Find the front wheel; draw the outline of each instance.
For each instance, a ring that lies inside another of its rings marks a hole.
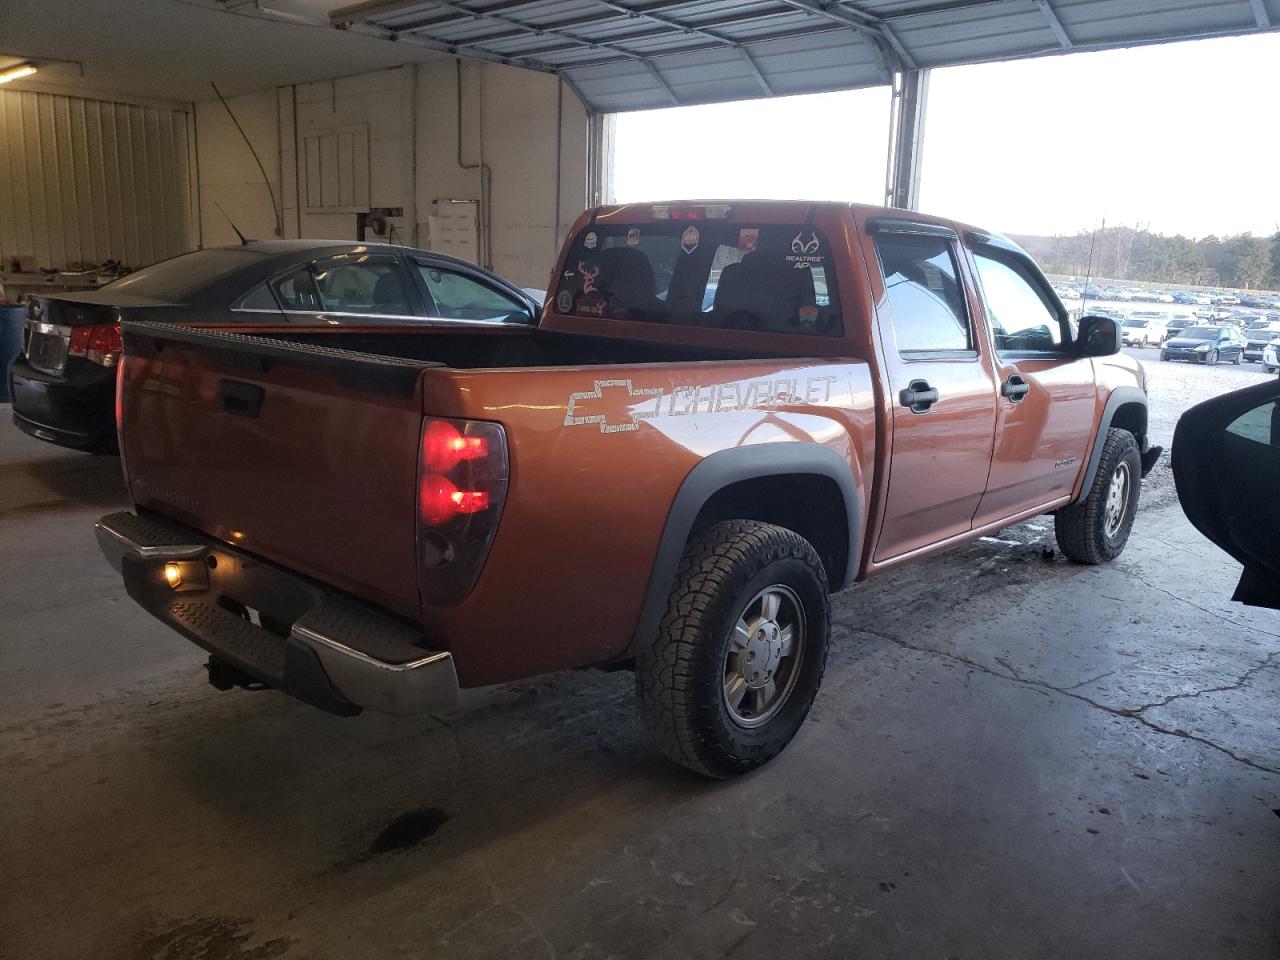
[[[1137,512],[1141,477],[1141,457],[1136,438],[1126,430],[1112,428],[1108,431],[1092,486],[1083,500],[1059,509],[1055,514],[1055,537],[1064,556],[1079,563],[1097,564],[1117,558],[1126,545]]]
[[[675,762],[711,777],[724,778],[756,768],[779,754],[795,735],[807,715],[825,669],[830,627],[826,573],[812,545],[791,530],[755,521],[737,520],[716,523],[692,539],[682,557],[668,607],[653,643],[637,655],[636,678],[643,719],[660,750]]]
[[[1214,350],[1206,356],[1205,361],[1206,365],[1216,365],[1219,358],[1219,354],[1217,350]]]

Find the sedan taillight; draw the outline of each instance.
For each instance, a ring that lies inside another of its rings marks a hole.
[[[123,350],[122,336],[120,324],[110,323],[72,327],[68,345],[68,356],[87,358],[91,362],[104,367],[115,367]]]
[[[424,422],[421,439],[417,489],[417,544],[420,592],[424,603],[457,603],[468,594],[477,579],[493,539],[505,499],[508,481],[508,461],[505,432],[499,424],[483,421],[430,418]]]

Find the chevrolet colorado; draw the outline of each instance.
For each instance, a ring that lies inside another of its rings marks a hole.
[[[273,686],[333,713],[430,711],[453,702],[459,690],[577,666],[632,667],[644,719],[661,750],[682,765],[721,778],[759,766],[781,751],[803,723],[824,671],[830,630],[829,594],[875,573],[1049,512],[1063,553],[1082,563],[1109,561],[1123,550],[1137,509],[1140,482],[1161,451],[1148,445],[1144,372],[1120,350],[1118,323],[1088,316],[1075,327],[1040,271],[1021,249],[997,234],[904,211],[831,203],[733,201],[609,206],[583,213],[558,257],[539,324],[407,331],[341,327],[268,333],[125,321],[117,401],[124,469],[135,509],[100,519],[97,539],[137,603],[208,651],[215,686]]]

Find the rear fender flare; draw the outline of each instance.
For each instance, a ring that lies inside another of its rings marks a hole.
[[[632,654],[655,634],[674,584],[678,565],[700,512],[716,493],[741,481],[773,476],[816,476],[831,479],[839,489],[848,521],[848,548],[846,568],[840,583],[830,585],[833,593],[849,585],[857,574],[860,560],[861,514],[857,485],[849,462],[831,447],[816,444],[781,442],[735,448],[714,453],[697,464],[684,479],[672,503],[653,563],[631,647]]]
[[[1145,411],[1148,405],[1147,396],[1138,386],[1121,386],[1113,389],[1106,402],[1089,457],[1079,493],[1074,502],[1080,502],[1087,498],[1095,480],[1104,445],[1117,411],[1126,404],[1140,404]],[[1147,447],[1145,435],[1137,438],[1144,453]]]

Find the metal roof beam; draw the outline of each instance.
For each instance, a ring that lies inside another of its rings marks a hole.
[[[645,54],[630,49],[619,43],[603,40],[593,40],[561,28],[536,26],[508,15],[487,10],[473,10],[451,0],[430,0],[431,4],[449,10],[467,18],[503,23],[516,28],[517,33],[511,35],[511,40],[523,36],[554,36],[572,44],[593,49],[614,51],[625,58],[641,61],[646,59]],[[454,44],[459,48],[472,45],[468,40]],[[478,41],[476,45],[494,40],[490,38]],[[416,32],[411,28],[396,33]],[[533,51],[526,55],[537,57],[537,52]]]
[[[1040,10],[1061,47],[1066,50],[1072,48],[1073,44],[1062,23],[1052,6],[1049,0],[1035,0],[1036,5]]]
[[[1268,12],[1265,5],[1264,0],[1251,0],[1252,8],[1258,28],[1264,30],[1272,28],[1272,23]]]
[[[896,37],[890,38],[883,23],[863,12],[826,0],[779,0],[791,8],[823,18],[850,28],[861,37],[876,60],[876,66],[884,82],[892,83],[895,70],[913,69],[916,65]]]

